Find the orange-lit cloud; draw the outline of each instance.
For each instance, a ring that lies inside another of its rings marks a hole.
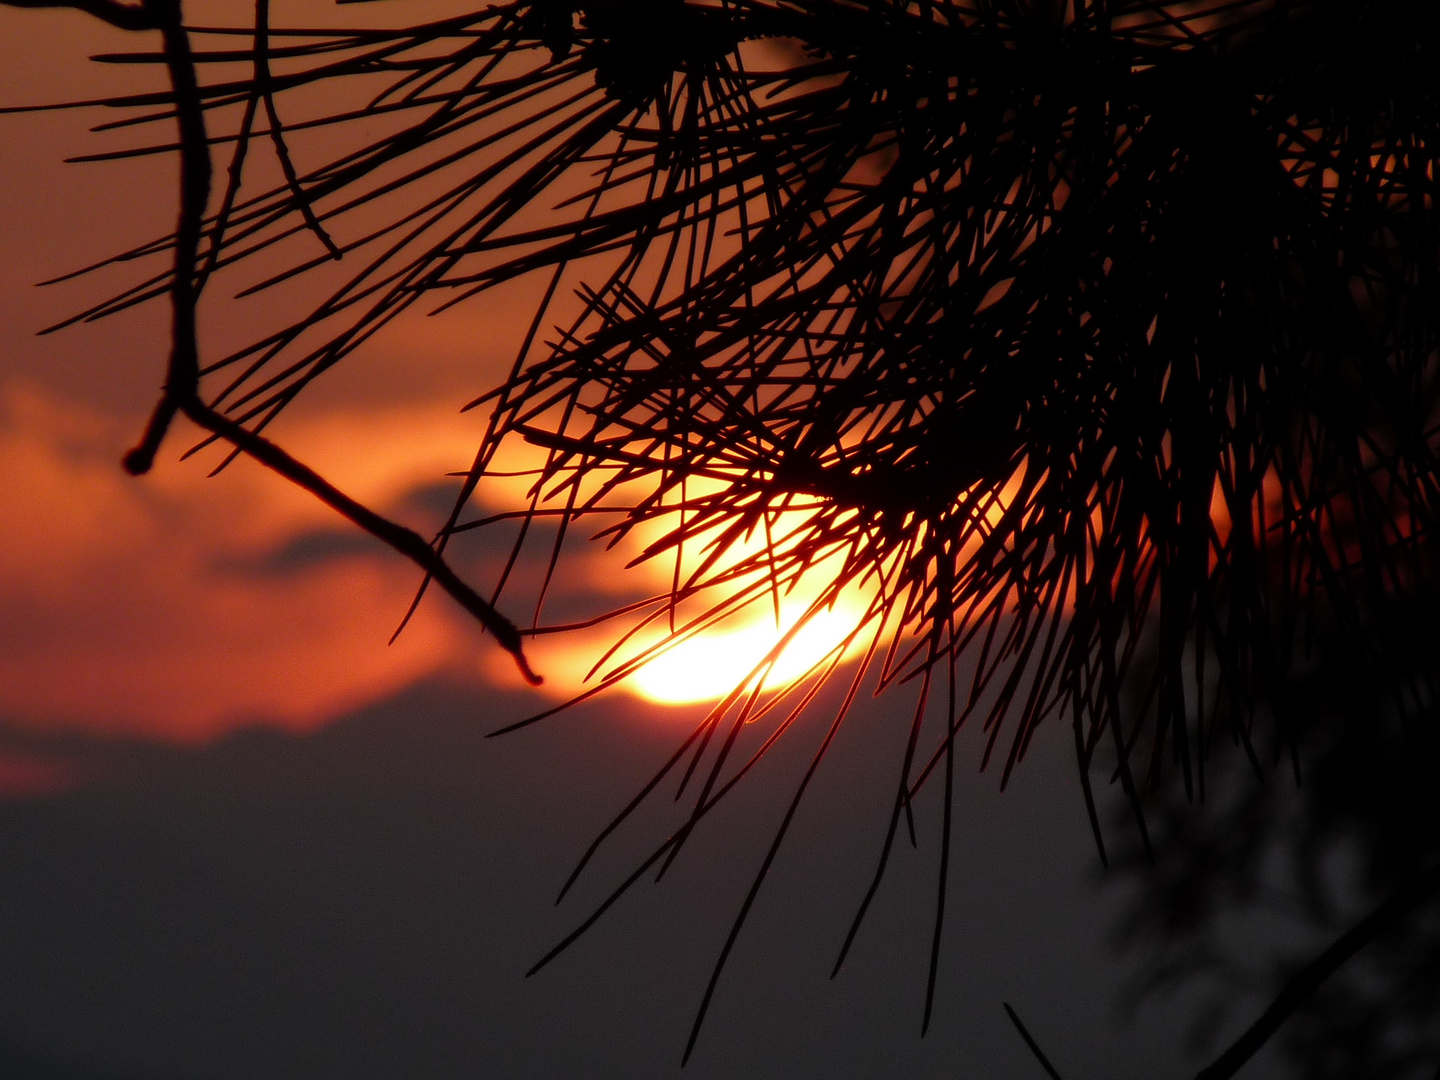
[[[476,633],[439,603],[428,605],[396,646],[385,646],[418,581],[415,571],[377,545],[369,545],[305,493],[243,461],[211,481],[196,463],[163,462],[150,478],[126,478],[115,462],[129,432],[109,417],[14,383],[0,387],[0,459],[5,462],[6,484],[0,487],[0,594],[6,617],[0,631],[0,713],[9,719],[198,738],[253,719],[305,727],[447,666],[482,648]],[[369,426],[371,456],[344,467],[335,417],[321,420],[295,440],[329,458],[356,492],[387,506],[413,484],[435,476],[444,440],[405,442],[394,433],[415,418],[401,415],[395,424]],[[319,553],[305,551],[306,538],[321,540]]]

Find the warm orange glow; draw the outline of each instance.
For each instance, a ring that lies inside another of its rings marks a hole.
[[[601,665],[596,661],[633,622],[554,637],[541,637],[527,647],[535,666],[546,675],[545,691],[561,699],[581,693],[613,674],[632,668],[616,688],[662,706],[718,701],[739,689],[778,692],[827,663],[840,649],[842,661],[855,658],[869,643],[875,627],[863,627],[875,607],[877,584],[874,577],[828,596],[843,569],[843,558],[837,553],[812,560],[798,578],[779,582],[778,619],[762,558],[745,574],[682,603],[674,617],[675,639],[669,644],[671,620],[654,619]],[[677,523],[669,514],[643,523],[608,555],[595,555],[580,571],[594,589],[637,581],[653,595],[667,594],[675,578],[676,556],[669,554],[620,569]],[[985,530],[996,527],[1021,488],[1025,467],[1023,460],[1000,490],[977,505],[978,531],[965,542],[961,559],[977,550]],[[772,515],[768,541],[781,556],[805,529],[807,514],[788,510]],[[758,528],[719,557],[712,572],[724,572],[766,553],[766,531]],[[726,595],[749,595],[749,603],[714,623],[696,628],[688,625]],[[692,538],[680,555],[680,581],[706,556],[713,533]],[[499,658],[483,658],[487,678],[506,686],[513,683]],[[503,481],[489,491],[513,497],[520,492],[513,481]],[[525,448],[515,448],[513,461],[526,457]]]
[[[539,637],[526,646],[533,663],[547,678],[541,691],[560,700],[583,692],[614,673],[628,672],[615,688],[652,703],[671,706],[717,701],[741,687],[776,692],[832,658],[838,649],[848,659],[861,649],[859,633],[873,598],[873,588],[848,587],[828,605],[821,598],[840,573],[836,557],[817,560],[799,579],[782,588],[777,619],[773,594],[744,577],[681,603],[676,612],[673,642],[668,613],[648,611],[656,616],[597,667],[615,641],[635,624],[624,620],[582,631]],[[654,559],[622,571],[621,567],[643,546],[639,537],[630,539],[606,555],[597,554],[575,569],[575,576],[592,579],[591,588],[638,581],[655,595],[663,595],[671,584],[674,562]],[[519,689],[517,679],[502,656],[485,654],[479,658],[487,681]],[[705,624],[704,612],[733,591],[748,591],[752,601],[711,624]],[[756,546],[753,540],[727,553],[720,563],[733,567]],[[780,513],[772,533],[778,545],[795,523]],[[664,521],[647,526],[646,533],[664,528]]]
[[[681,704],[719,700],[744,682],[752,688],[758,678],[762,689],[776,689],[801,677],[839,648],[862,621],[864,612],[859,604],[837,604],[836,608],[817,611],[792,636],[772,662],[762,670],[761,665],[798,621],[800,612],[784,613],[778,627],[772,617],[749,617],[738,626],[712,629],[675,645],[641,667],[628,683],[631,691],[648,700],[662,704]]]
[[[10,618],[0,632],[0,709],[8,722],[74,726],[191,741],[217,736],[238,725],[262,722],[305,729],[439,671],[457,670],[483,643],[451,605],[429,604],[394,647],[385,644],[413,595],[419,574],[377,544],[373,546],[311,497],[245,460],[211,480],[203,467],[165,460],[143,481],[127,477],[116,464],[134,426],[66,400],[31,383],[0,382],[0,459],[7,463],[7,483],[0,492],[0,600]],[[340,437],[344,426],[332,415],[290,425],[290,438],[386,509],[416,485],[435,482],[465,441],[431,443],[401,437],[413,414],[346,414],[360,421],[372,453],[363,469]]]

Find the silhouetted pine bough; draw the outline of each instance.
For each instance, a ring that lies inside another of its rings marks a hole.
[[[618,644],[596,686],[622,680],[657,649],[631,633],[663,625],[667,643],[697,633],[747,604],[773,604],[822,558],[839,568],[810,608],[818,613],[851,588],[869,597],[868,616],[846,644],[864,657],[735,924],[737,933],[809,780],[860,688],[918,685],[885,846],[863,916],[916,790],[940,774],[947,850],[956,729],[982,724],[1007,780],[1042,720],[1070,726],[1095,839],[1105,853],[1091,778],[1122,786],[1147,849],[1142,797],[1170,768],[1187,799],[1205,795],[1212,746],[1237,745],[1258,772],[1301,767],[1310,718],[1304,693],[1317,626],[1402,701],[1408,730],[1435,726],[1431,652],[1395,664],[1386,628],[1434,618],[1410,601],[1432,585],[1436,499],[1438,18],[1431,4],[1321,0],[1204,2],[655,0],[503,3],[426,25],[271,30],[264,0],[251,27],[181,30],[174,0],[70,3],[124,26],[162,28],[163,50],[102,59],[168,65],[172,90],[105,101],[161,135],[133,153],[182,151],[180,228],[122,257],[171,262],[78,317],[93,320],[169,294],[177,316],[169,390],[130,466],[146,468],[175,410],[313,491],[411,557],[520,655],[515,627],[453,575],[441,557],[451,536],[492,522],[465,518],[472,494],[504,443],[522,439],[543,451],[525,520],[557,523],[551,569],[573,527],[650,537],[644,558],[674,560],[673,589],[615,614]],[[431,546],[347,500],[259,434],[309,384],[415,303],[448,306],[524,278],[543,296],[509,377],[477,398],[491,419],[447,525]],[[698,822],[762,756],[843,662],[838,649],[804,677],[762,692],[742,687],[716,707],[620,820],[674,772],[696,787],[692,813],[646,866],[667,867]],[[268,265],[248,291],[279,287],[338,258],[344,282],[308,314],[226,357],[197,356],[192,304],[215,275]],[[246,168],[269,144],[284,182],[249,183]],[[210,155],[225,165],[225,184],[209,193]],[[1358,735],[1387,746],[1393,732],[1378,722]]]

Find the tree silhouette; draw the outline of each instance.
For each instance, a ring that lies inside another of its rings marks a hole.
[[[741,678],[595,845],[674,773],[696,789],[688,818],[577,932],[649,869],[668,867],[691,833],[858,651],[847,694],[792,800],[703,996],[691,1048],[727,957],[810,779],[861,689],[918,686],[884,847],[840,959],[853,941],[917,791],[938,774],[946,795],[927,1022],[941,947],[956,731],[980,723],[1007,781],[1043,720],[1070,725],[1096,845],[1107,853],[1091,777],[1118,781],[1148,855],[1147,800],[1202,800],[1239,754],[1261,775],[1323,749],[1326,806],[1366,819],[1355,789],[1386,785],[1390,761],[1407,761],[1403,790],[1426,789],[1435,755],[1433,520],[1436,508],[1438,18],[1430,6],[1379,0],[1128,0],[527,0],[395,28],[272,29],[266,0],[245,28],[184,28],[177,0],[6,0],[21,7],[75,6],[127,29],[159,31],[163,48],[111,59],[165,65],[170,89],[103,102],[178,135],[133,152],[179,152],[181,205],[177,230],[119,258],[166,260],[162,268],[76,317],[93,320],[168,295],[174,315],[167,388],[126,468],[144,473],[178,413],[309,491],[416,563],[524,665],[523,636],[566,629],[537,623],[525,632],[500,614],[508,570],[486,600],[443,559],[452,536],[502,522],[465,513],[502,446],[521,440],[543,450],[510,562],[547,522],[552,575],[570,531],[593,523],[606,541],[648,536],[643,558],[675,562],[670,590],[611,613],[616,642],[588,697],[748,605],[775,604],[822,558],[835,563],[807,618],[862,588],[869,608],[847,640],[802,676],[774,684]],[[543,294],[509,376],[477,399],[490,424],[443,530],[431,543],[344,495],[261,433],[302,390],[416,302],[452,304],[529,277]],[[1394,897],[1285,985],[1274,1007],[1204,1075],[1230,1076],[1343,958],[1440,891],[1432,804],[1403,803],[1404,841],[1370,884]],[[222,358],[199,355],[194,305],[214,274],[297,249],[311,249],[248,287],[263,291],[340,259],[345,280],[312,311]],[[1177,889],[1151,888],[1148,910],[1174,913],[1214,868],[1198,857]],[[249,182],[246,162],[268,140],[283,182]],[[1353,687],[1336,719],[1315,703],[1320,675]],[[1398,835],[1390,818],[1372,813],[1374,844]],[[229,156],[224,185],[212,192],[211,155]],[[1208,850],[1167,827],[1175,851]],[[292,100],[308,118],[284,125]]]

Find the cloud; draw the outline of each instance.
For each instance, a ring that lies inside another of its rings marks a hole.
[[[182,463],[170,452],[146,478],[128,478],[117,465],[134,425],[29,382],[0,383],[0,457],[7,475],[0,492],[0,596],[0,710],[36,725],[70,725],[197,741],[257,720],[301,730],[437,672],[479,672],[497,686],[513,686],[510,660],[443,596],[434,591],[398,641],[387,646],[421,579],[412,565],[347,523],[304,491],[241,458],[213,479],[206,472],[223,457],[218,446]],[[468,467],[482,422],[447,403],[346,403],[281,418],[272,431],[284,445],[346,491],[428,535],[441,525],[460,486],[448,473]],[[554,623],[588,618],[657,587],[652,574],[620,571],[630,553],[587,544],[588,529],[573,532],[547,596],[544,617]],[[535,657],[550,679],[543,703],[572,693],[615,631],[605,628],[535,643]],[[544,521],[533,526],[500,600],[502,609],[527,626],[541,591],[557,531]],[[519,526],[503,525],[458,536],[448,554],[467,579],[488,593],[508,560]],[[481,486],[481,512],[517,505],[523,493],[516,480]],[[171,446],[183,449],[198,437],[192,429],[175,433]]]
[[[476,653],[492,648],[441,599],[427,605],[394,647],[385,646],[418,583],[418,572],[387,550],[347,527],[305,493],[243,460],[210,481],[201,465],[163,462],[152,477],[126,478],[116,463],[130,431],[103,414],[14,382],[0,388],[0,460],[5,461],[6,481],[0,491],[0,608],[0,709],[34,724],[82,724],[196,740],[260,716],[281,726],[304,728],[438,670],[473,664]],[[448,449],[443,442],[406,453],[401,430],[416,417],[372,418],[366,431],[376,459],[338,471],[355,491],[384,505],[434,477]],[[343,425],[327,417],[303,441],[320,447]]]
[[[498,740],[484,734],[528,709],[530,698],[431,682],[305,734],[241,730],[199,748],[0,729],[0,750],[75,759],[96,781],[69,794],[0,803],[0,853],[8,878],[0,902],[0,1057],[74,1063],[44,1080],[117,1076],[300,1080],[449,1080],[465,1076],[671,1078],[716,954],[826,724],[803,725],[699,829],[658,887],[643,881],[562,958],[530,980],[524,970],[583,918],[690,810],[668,787],[605,846],[561,906],[554,893],[595,834],[671,753],[677,738],[617,699]],[[939,1014],[927,1039],[917,1038],[933,912],[938,790],[922,792],[919,853],[902,844],[841,979],[825,979],[875,863],[909,720],[868,699],[826,756],[727,968],[688,1078],[1032,1076],[1035,1064],[999,1008],[1010,999],[1067,1074],[1129,1078],[1181,1073],[1183,1011],[1120,1033],[1108,1005],[1121,974],[1107,965],[1095,928],[1112,922],[1119,904],[1084,884],[1095,858],[1064,732],[1038,743],[1022,777],[1001,797],[997,777],[964,777],[956,786],[954,863]],[[966,732],[961,760],[977,761],[985,733]]]

